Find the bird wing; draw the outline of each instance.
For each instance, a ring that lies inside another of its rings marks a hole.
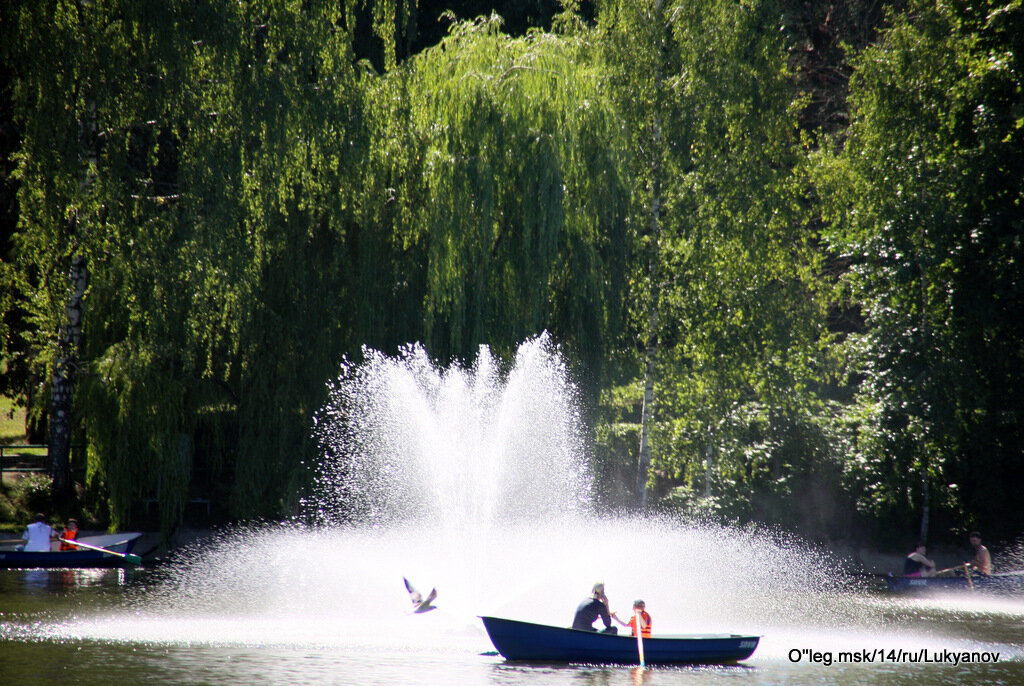
[[[403,581],[412,601],[414,605],[418,605],[422,603],[422,597],[420,593],[411,585],[405,577],[403,577]]]

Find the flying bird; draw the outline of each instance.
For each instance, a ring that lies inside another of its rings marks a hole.
[[[413,613],[422,613],[437,609],[436,607],[431,604],[437,596],[436,589],[432,589],[425,600],[419,591],[414,588],[404,576],[403,578],[404,583],[414,607]]]

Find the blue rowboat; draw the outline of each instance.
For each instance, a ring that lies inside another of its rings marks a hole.
[[[531,623],[494,617],[481,616],[485,629],[498,652],[508,660],[543,662],[639,664],[637,639],[630,635],[613,635]],[[669,664],[692,663],[713,664],[730,663],[746,659],[753,653],[759,642],[759,636],[723,634],[715,635],[696,635],[656,636],[642,639],[646,664]]]
[[[12,549],[0,549],[0,569],[61,568],[96,568],[119,567],[125,565],[124,558],[93,550],[84,549],[65,551],[58,550],[30,552]],[[125,533],[108,535],[81,537],[80,542],[105,548],[114,552],[127,554],[131,552],[141,533]],[[53,542],[53,548],[58,547],[59,543]]]
[[[995,573],[990,575],[972,574],[969,581],[966,576],[907,577],[890,575],[886,577],[887,588],[891,591],[907,593],[924,592],[969,591],[979,591],[993,593],[1024,594],[1024,571],[1013,572]]]

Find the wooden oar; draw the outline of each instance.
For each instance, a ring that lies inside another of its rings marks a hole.
[[[637,641],[640,666],[641,668],[645,668],[645,660],[643,644],[641,621],[642,621],[640,611],[636,609],[635,614],[635,629]]]
[[[937,576],[941,574],[946,573],[953,572],[961,569],[961,564],[956,566],[939,570],[933,573],[932,576]]]
[[[70,545],[102,552],[110,555],[119,557],[132,564],[141,565],[142,561],[140,556],[134,554],[117,552],[101,547],[88,544],[73,540],[66,540],[65,543]]]

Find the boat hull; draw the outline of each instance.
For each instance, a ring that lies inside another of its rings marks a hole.
[[[970,581],[964,576],[936,577],[914,577],[892,576],[886,577],[887,588],[891,591],[904,593],[976,591],[999,593],[1020,594],[1024,593],[1024,573],[1010,573],[988,575],[972,575]]]
[[[62,551],[56,550],[48,551],[30,552],[14,550],[0,550],[0,569],[63,568],[104,568],[126,566],[122,557],[92,550],[82,550]],[[112,551],[126,554],[132,551],[140,533],[127,533],[100,536],[82,537],[81,542],[106,548]]]
[[[630,635],[613,635],[484,616],[482,620],[489,636],[497,651],[508,660],[542,662],[639,664],[637,639]],[[646,664],[682,664],[689,663],[712,664],[732,663],[748,658],[756,649],[760,637],[735,635],[688,635],[644,638],[643,643]]]

